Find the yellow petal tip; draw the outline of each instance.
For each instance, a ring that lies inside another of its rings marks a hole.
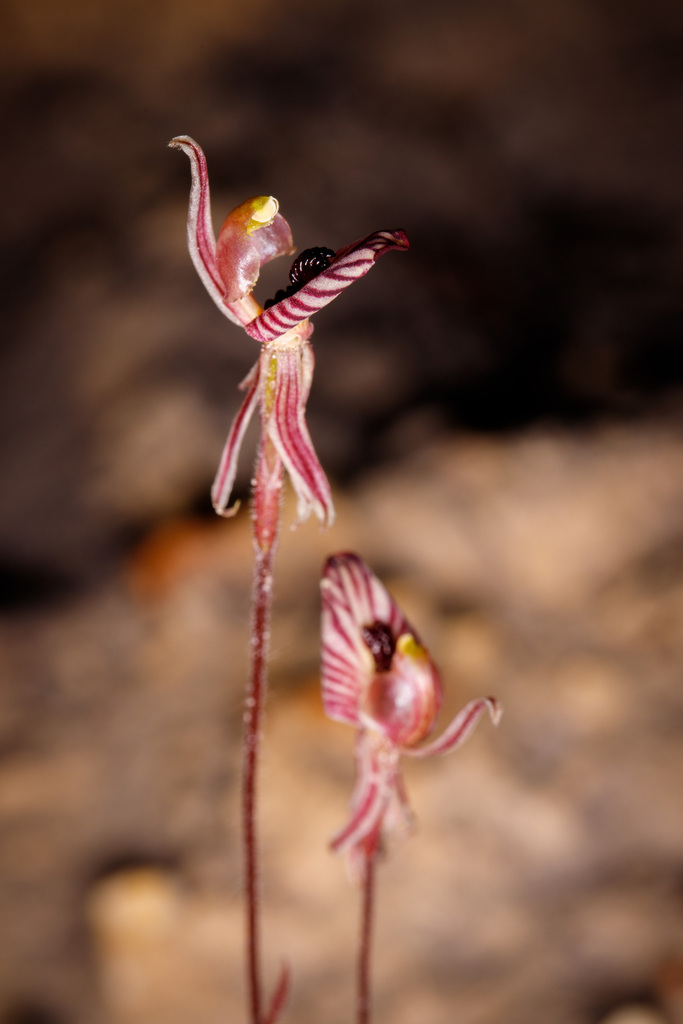
[[[273,221],[279,209],[279,204],[276,198],[271,196],[258,196],[248,201],[250,207],[249,212],[250,216],[247,225],[247,231],[250,234],[262,227],[269,226]]]
[[[396,643],[396,651],[402,655],[415,659],[426,659],[428,656],[426,649],[420,645],[412,634],[401,634]]]

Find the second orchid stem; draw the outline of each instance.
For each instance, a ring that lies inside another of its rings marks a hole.
[[[357,1015],[357,1024],[369,1024],[370,1018],[370,968],[374,909],[375,883],[375,874],[377,855],[377,846],[373,844],[366,852],[363,866],[361,928],[358,966]]]

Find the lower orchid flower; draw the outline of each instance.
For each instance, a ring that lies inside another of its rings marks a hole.
[[[190,255],[201,280],[220,311],[263,345],[260,358],[241,386],[247,395],[234,421],[226,443],[212,491],[213,505],[219,514],[230,515],[229,502],[235,478],[239,452],[246,428],[257,406],[260,412],[263,438],[270,442],[289,475],[298,498],[298,521],[302,521],[313,511],[322,522],[332,523],[334,511],[329,485],[311,442],[305,420],[305,410],[313,373],[313,352],[309,340],[313,329],[309,319],[368,271],[384,252],[409,248],[403,230],[380,231],[336,251],[322,247],[306,250],[295,260],[290,271],[290,285],[262,309],[252,295],[262,264],[278,256],[294,252],[290,227],[279,211],[278,201],[272,196],[258,196],[245,201],[227,216],[216,241],[212,227],[207,166],[202,148],[188,136],[177,136],[169,146],[183,150],[191,160],[192,182],[187,230]],[[258,503],[265,495],[254,495]]]
[[[442,703],[442,682],[429,653],[386,589],[358,555],[345,553],[329,557],[322,576],[322,695],[327,716],[357,728],[356,762],[357,778],[351,802],[351,819],[330,841],[334,851],[348,852],[353,873],[359,875],[366,860],[378,851],[383,829],[412,829],[413,819],[406,794],[399,763],[401,755],[424,758],[454,750],[467,739],[485,711],[497,725],[502,709],[493,697],[472,700],[459,712],[440,737],[420,747],[432,731]]]

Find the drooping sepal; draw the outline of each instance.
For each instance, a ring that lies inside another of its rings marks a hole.
[[[380,761],[379,752],[366,734],[362,733],[358,739],[356,747],[356,780],[351,800],[351,814],[349,820],[333,837],[330,842],[330,848],[336,852],[343,852],[361,844],[380,828],[389,800],[390,793],[386,771]]]
[[[262,416],[265,428],[286,468],[297,496],[297,522],[304,522],[313,511],[323,524],[331,525],[335,515],[329,483],[315,452],[305,420],[305,410],[313,372],[313,354],[310,345],[304,340],[293,346],[280,348],[275,351],[264,349],[261,357],[263,364],[261,372],[264,376]]]
[[[415,827],[415,820],[407,798],[400,768],[398,751],[389,745],[380,743],[370,730],[362,730],[358,735],[355,754],[356,780],[351,800],[351,812],[348,822],[331,838],[330,847],[334,852],[346,854],[352,880],[359,883],[362,879],[363,869],[368,856],[373,856],[381,849],[384,830],[395,832],[404,837],[412,833]]]
[[[216,245],[216,258],[217,268],[224,287],[224,301],[230,303],[243,298],[251,292],[258,279],[261,266],[266,262],[280,255],[293,252],[294,248],[290,227],[284,217],[278,213],[278,201],[273,196],[255,196],[243,202],[228,215],[221,228]]]
[[[386,589],[358,555],[351,553],[342,553],[330,557],[325,565],[321,582],[322,602],[322,694],[325,713],[333,719],[353,725],[359,725],[362,703],[376,671],[372,653],[363,635],[363,629],[375,623],[382,623],[394,640],[403,634],[413,634],[413,630]]]
[[[376,232],[353,244],[338,251],[329,267],[323,270],[294,294],[283,299],[252,320],[245,328],[251,337],[262,343],[267,343],[279,337],[292,327],[316,313],[334,299],[345,289],[368,272],[380,256],[392,250],[405,250],[410,246],[403,230]]]
[[[238,456],[245,433],[257,404],[259,388],[260,360],[251,370],[240,386],[247,394],[232,423],[221,457],[219,467],[212,488],[211,495],[214,508],[217,513],[227,517],[236,513],[239,503],[231,508],[228,507],[236,474]]]

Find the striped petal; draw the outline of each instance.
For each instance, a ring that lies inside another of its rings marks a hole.
[[[322,523],[332,524],[335,515],[329,484],[314,449],[305,420],[305,408],[313,373],[313,352],[308,342],[304,341],[299,344],[272,352],[266,349],[263,353],[266,369],[261,369],[266,381],[274,374],[274,393],[271,408],[265,418],[265,428],[286,468],[298,498],[297,514],[299,523],[303,521],[314,511]]]
[[[170,147],[182,150],[190,158],[192,179],[187,225],[188,247],[192,261],[198,274],[210,296],[223,314],[234,323],[242,326],[242,320],[226,306],[223,300],[225,289],[216,260],[216,242],[211,217],[209,181],[205,156],[200,146],[190,136],[177,136],[169,143]]]
[[[494,725],[498,724],[503,711],[495,698],[485,698],[471,701],[458,713],[449,726],[440,737],[425,747],[414,749],[404,749],[402,753],[421,758],[430,757],[451,751],[462,745],[471,734],[482,715],[487,711]]]
[[[330,842],[330,848],[336,852],[343,852],[361,844],[380,829],[391,795],[390,778],[384,770],[371,736],[364,734],[359,739],[356,752],[356,782],[351,801],[351,817],[344,827],[337,832]]]
[[[260,362],[257,362],[240,386],[247,394],[232,424],[221,458],[218,471],[212,487],[211,495],[214,508],[218,514],[225,516],[234,515],[239,506],[239,502],[230,509],[227,508],[234,483],[239,453],[244,435],[257,404],[260,379]]]
[[[325,712],[330,718],[353,725],[360,724],[360,709],[375,673],[375,665],[362,633],[363,628],[375,622],[386,623],[394,637],[414,632],[387,591],[359,556],[351,553],[342,553],[328,558],[321,582],[322,602],[322,693]]]
[[[406,250],[409,244],[405,233],[401,230],[376,232],[350,246],[338,251],[330,266],[315,277],[297,292],[271,307],[244,326],[248,334],[261,343],[268,343],[283,335],[287,330],[316,313],[334,299],[346,288],[369,271],[379,257],[393,249]]]

